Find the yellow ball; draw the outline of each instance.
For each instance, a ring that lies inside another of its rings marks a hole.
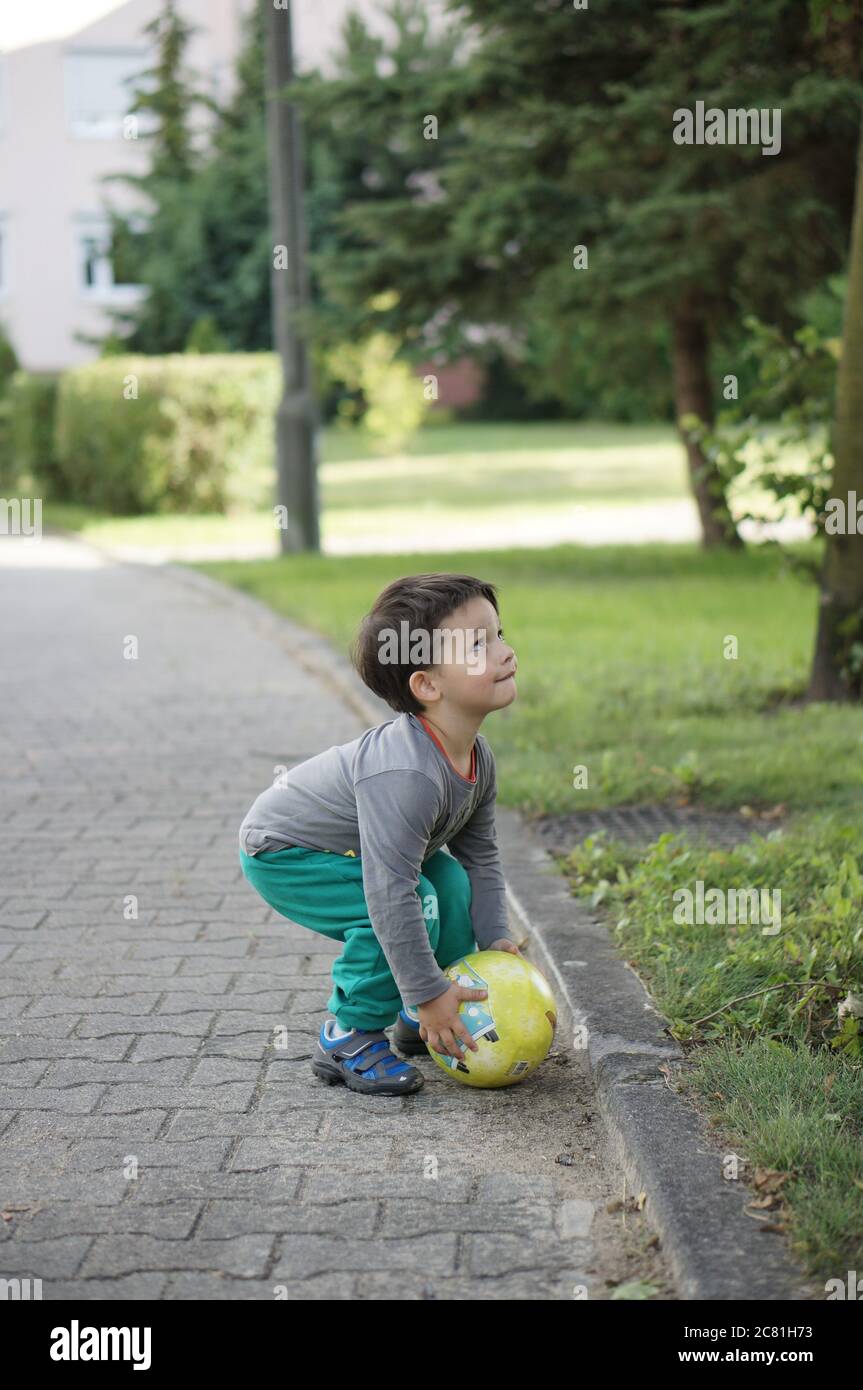
[[[501,950],[485,950],[470,953],[445,969],[444,973],[455,983],[467,988],[488,989],[487,999],[461,1000],[458,1014],[478,1045],[475,1053],[460,1039],[464,1061],[429,1049],[429,1054],[448,1075],[466,1085],[484,1088],[505,1087],[521,1081],[538,1067],[550,1051],[557,1019],[557,1005],[549,983],[537,968],[523,957]]]

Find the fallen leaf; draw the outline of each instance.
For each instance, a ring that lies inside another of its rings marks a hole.
[[[763,1167],[757,1167],[752,1180],[754,1186],[760,1190],[773,1193],[778,1192],[791,1175],[787,1173]]]

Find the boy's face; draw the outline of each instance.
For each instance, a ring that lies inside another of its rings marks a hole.
[[[440,662],[411,677],[411,688],[418,699],[430,709],[444,702],[472,713],[483,714],[509,705],[516,699],[517,691],[514,676],[517,666],[514,650],[504,639],[500,620],[494,607],[486,598],[475,596],[440,622]]]

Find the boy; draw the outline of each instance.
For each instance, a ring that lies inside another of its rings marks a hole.
[[[400,715],[301,763],[256,799],[240,827],[240,860],[245,876],[267,902],[284,916],[345,946],[332,971],[333,989],[312,1064],[315,1075],[365,1093],[402,1095],[421,1089],[422,1073],[393,1055],[384,1029],[395,1021],[395,1041],[408,1054],[433,1050],[461,1059],[463,1045],[478,1049],[459,1013],[460,1001],[485,998],[488,991],[452,984],[442,970],[474,949],[504,949],[520,954],[508,926],[504,880],[494,833],[495,765],[490,747],[478,731],[486,715],[515,701],[516,657],[500,626],[495,586],[465,574],[433,573],[398,578],[382,592],[362,624],[350,655],[363,681]]]

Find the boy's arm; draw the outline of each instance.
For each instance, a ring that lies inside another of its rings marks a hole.
[[[358,779],[355,786],[364,892],[372,926],[404,1003],[413,1007],[430,1001],[452,986],[434,957],[417,887],[421,868],[439,811],[437,790],[433,782],[422,772],[407,769],[383,771]]]
[[[494,812],[497,789],[495,769],[493,765],[491,783],[485,795],[468,821],[448,842],[449,850],[468,872],[472,888],[471,917],[477,946],[481,950],[489,948],[494,941],[504,937],[516,944],[516,937],[509,928],[505,883],[495,833]]]

